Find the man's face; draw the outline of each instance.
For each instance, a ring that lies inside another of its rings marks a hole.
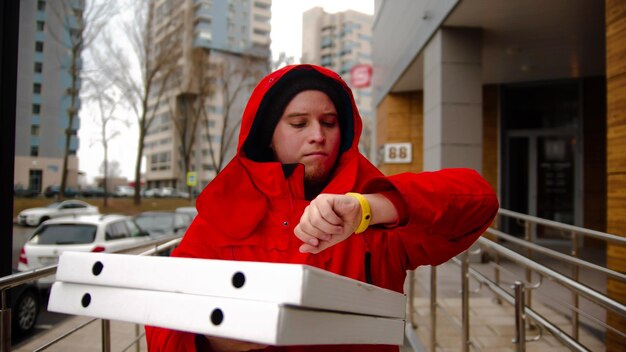
[[[289,102],[274,131],[271,144],[276,160],[282,163],[302,163],[305,167],[305,181],[309,184],[317,184],[326,182],[338,156],[340,144],[340,130],[336,108],[330,98],[324,92],[313,90],[308,90],[299,93]]]

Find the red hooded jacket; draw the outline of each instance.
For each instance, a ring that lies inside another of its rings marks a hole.
[[[385,177],[358,152],[358,144],[362,123],[350,89],[336,73],[321,67],[310,65],[292,65],[279,70],[265,77],[254,90],[243,114],[237,154],[233,159],[204,190],[197,201],[198,215],[172,256],[216,259],[309,264],[342,275],[401,292],[407,271],[422,265],[438,265],[465,250],[480,236],[493,220],[498,208],[498,201],[492,189],[478,173],[469,169],[447,169],[435,172],[407,173]],[[280,162],[256,162],[246,157],[242,147],[250,132],[260,104],[270,88],[291,70],[311,70],[315,70],[335,80],[348,95],[352,105],[354,134],[351,146],[341,154],[330,181],[322,193],[343,194],[350,191],[364,193],[389,192],[398,198],[392,200],[404,218],[397,226],[372,226],[360,235],[353,235],[344,241],[318,254],[299,253],[298,247],[303,243],[292,233],[308,203],[304,195],[304,167],[300,165],[287,177]],[[180,351],[211,350],[206,346],[196,346],[196,334],[146,326],[147,340],[150,351]],[[398,346],[371,345],[367,346],[336,345],[332,346],[309,346],[267,347],[265,351],[398,351]]]

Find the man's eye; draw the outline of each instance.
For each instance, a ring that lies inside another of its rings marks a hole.
[[[338,121],[333,120],[331,121],[322,121],[321,124],[326,127],[332,127],[336,126],[337,122]]]
[[[305,127],[305,123],[290,123],[291,126],[295,128],[301,128]]]

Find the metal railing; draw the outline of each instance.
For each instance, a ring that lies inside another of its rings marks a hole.
[[[494,237],[494,241],[483,237],[478,239],[479,250],[489,249],[489,254],[495,255],[496,262],[493,280],[470,266],[468,250],[452,261],[461,267],[461,327],[462,351],[469,351],[471,344],[469,332],[470,328],[469,314],[470,300],[469,278],[476,280],[479,284],[493,292],[500,302],[504,301],[513,306],[515,310],[516,336],[514,342],[518,351],[524,351],[526,342],[525,327],[531,322],[540,328],[549,332],[564,345],[575,351],[589,351],[579,340],[580,323],[579,318],[579,297],[583,297],[603,308],[626,319],[626,306],[579,282],[579,268],[584,268],[622,282],[626,282],[626,276],[622,273],[579,259],[580,251],[576,250],[580,243],[580,237],[587,236],[614,244],[626,245],[626,238],[518,213],[500,208],[499,215],[513,217],[524,223],[526,241],[490,227],[486,232]],[[546,278],[557,283],[571,292],[573,303],[571,318],[572,331],[568,334],[532,308],[531,291],[542,284],[532,284],[532,275],[539,275],[540,280]],[[571,256],[530,242],[529,229],[536,225],[547,226],[571,234],[572,244]],[[435,351],[438,345],[437,336],[437,268],[432,266],[430,284],[430,351]],[[504,258],[525,269],[525,279],[516,279],[512,287],[505,288],[501,281],[499,258]],[[539,253],[550,258],[554,258],[575,268],[570,277],[547,267],[532,259],[532,253]],[[413,320],[414,295],[410,294],[409,299],[410,313],[407,318],[412,327],[419,325]],[[495,241],[505,241],[521,248],[522,255]],[[415,275],[410,274],[410,287],[414,286]],[[413,346],[415,351],[427,350],[422,346]],[[625,332],[613,331],[623,335]]]
[[[8,302],[6,293],[9,289],[55,274],[57,269],[57,264],[23,272],[0,278],[1,309],[0,312],[0,352],[7,352],[11,351],[11,311],[8,307]],[[139,250],[145,250],[137,255],[154,255],[177,246],[182,239],[182,235],[170,236],[141,243],[123,250],[115,253],[126,253],[135,252]],[[34,351],[42,351],[61,341],[71,335],[98,320],[94,318],[76,327],[38,348]],[[101,333],[101,339],[102,351],[111,352],[110,320],[101,319],[102,324]],[[136,351],[139,351],[139,341],[143,336],[137,324],[135,330],[136,336],[124,350],[125,351],[136,345]]]
[[[532,260],[529,253],[540,253],[577,267],[597,272],[622,282],[626,282],[626,275],[580,259],[579,252],[572,250],[571,256],[520,239],[490,227],[486,232],[495,237],[496,241],[505,241],[520,247],[526,251],[523,255],[487,238],[479,238],[477,244],[482,250],[487,249],[496,256],[496,262],[503,258],[520,265],[526,269],[526,279],[515,280],[513,287],[503,287],[500,277],[500,266],[496,265],[493,280],[471,266],[469,259],[471,252],[466,251],[452,261],[461,267],[462,331],[462,351],[469,351],[471,345],[470,326],[470,293],[469,282],[470,278],[487,288],[497,296],[500,301],[510,304],[515,310],[515,342],[517,351],[524,351],[527,340],[525,334],[526,328],[531,321],[542,329],[549,332],[564,345],[575,351],[589,351],[578,339],[579,322],[578,315],[578,297],[584,297],[604,308],[626,318],[626,306],[579,282],[578,270],[573,270],[571,278]],[[556,282],[570,290],[575,298],[572,319],[573,331],[568,334],[531,307],[530,292],[539,285],[531,285],[533,273]],[[56,273],[56,264],[34,270],[0,278],[0,290],[2,294],[2,308],[0,352],[11,351],[10,335],[10,316],[5,293],[7,289]],[[514,217],[525,223],[525,227],[529,228],[533,225],[549,226],[571,233],[572,239],[587,236],[626,246],[626,238],[534,217],[501,209],[499,215]],[[432,266],[430,282],[430,351],[435,351],[437,346],[437,270]],[[411,271],[410,275],[409,302],[410,312],[407,317],[407,337],[416,352],[426,349],[412,334],[411,326],[416,327],[418,323],[413,319],[414,297],[413,291],[415,276]],[[181,241],[179,237],[172,240],[162,240],[139,245],[124,252],[151,247],[138,255],[152,255],[176,246]],[[110,352],[111,347],[109,320],[101,320],[102,351]],[[42,351],[99,319],[92,319],[71,330],[40,347],[35,351]],[[133,347],[139,352],[139,342],[143,335],[139,325],[135,325],[135,336],[123,350],[125,351]],[[573,240],[573,247],[577,247],[580,242]]]

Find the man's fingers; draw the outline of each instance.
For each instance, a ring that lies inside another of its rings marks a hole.
[[[339,234],[343,232],[343,226],[332,224],[322,217],[320,210],[316,205],[309,205],[301,218],[299,225],[303,231],[309,235],[313,236],[322,240],[329,240],[332,234]]]
[[[294,230],[294,234],[303,242],[315,246],[319,245],[321,240],[330,240],[330,235],[325,234],[317,233],[317,235],[311,233],[313,228],[311,226],[304,223],[299,223]]]
[[[314,205],[318,212],[320,217],[326,221],[329,224],[337,226],[342,226],[343,222],[342,218],[334,211],[332,202],[332,198],[326,197],[317,202],[314,201],[311,205]]]

